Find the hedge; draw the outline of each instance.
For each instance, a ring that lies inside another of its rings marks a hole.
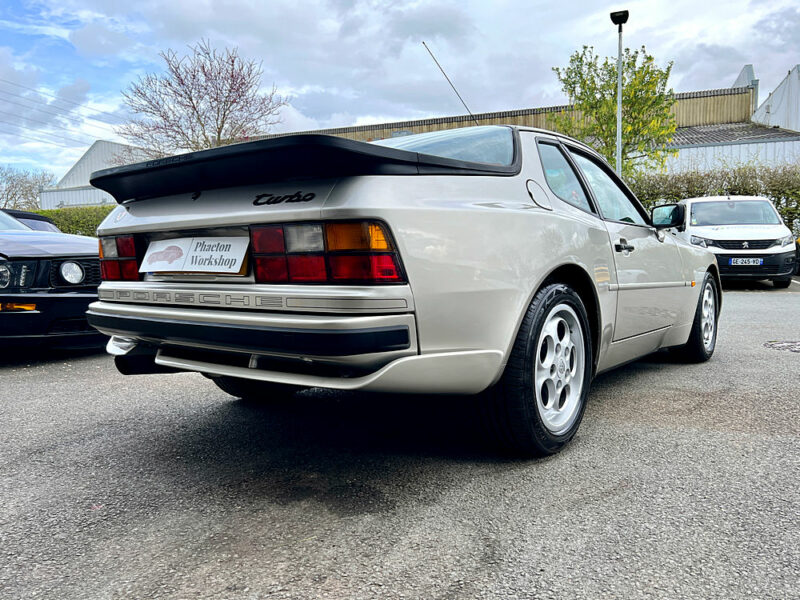
[[[627,183],[642,202],[648,208],[663,202],[674,202],[685,198],[720,195],[750,195],[767,197],[772,200],[788,227],[796,233],[800,233],[800,164],[772,167],[746,165],[733,168],[707,171],[694,171],[679,173],[654,173],[638,172],[628,179]]]
[[[109,205],[82,207],[68,207],[56,209],[42,210],[33,211],[52,219],[60,230],[66,233],[91,236],[96,236],[96,229],[103,220],[116,206],[116,204]]]

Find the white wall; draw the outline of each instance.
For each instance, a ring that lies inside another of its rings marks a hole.
[[[753,163],[769,166],[775,166],[783,164],[800,163],[800,141],[752,143],[693,147],[680,149],[677,157],[670,157],[667,162],[667,171],[676,172],[694,170],[709,170],[734,167],[742,164]]]
[[[40,205],[42,209],[50,209],[59,208],[65,206],[80,206],[110,204],[114,204],[115,200],[111,195],[101,190],[88,186],[65,189],[53,188],[42,190],[40,194]]]

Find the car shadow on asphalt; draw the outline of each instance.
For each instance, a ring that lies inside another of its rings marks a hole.
[[[211,501],[237,498],[248,504],[258,499],[285,505],[307,501],[322,503],[330,511],[341,516],[390,512],[405,501],[431,502],[477,469],[508,470],[543,468],[551,459],[522,460],[497,451],[488,441],[474,415],[471,397],[441,396],[435,397],[333,392],[313,388],[284,401],[268,403],[237,400],[220,393],[220,403],[166,433],[162,430],[147,437],[147,443],[127,444],[122,455],[136,465],[147,464],[170,481],[169,485],[178,495],[199,484]]]

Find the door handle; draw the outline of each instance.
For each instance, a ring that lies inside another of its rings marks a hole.
[[[627,251],[630,252],[635,250],[634,246],[630,244],[622,237],[615,245],[615,251],[619,252],[623,252]]]

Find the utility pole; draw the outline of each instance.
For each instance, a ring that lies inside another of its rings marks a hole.
[[[622,169],[622,53],[623,49],[622,42],[622,38],[623,24],[627,22],[629,15],[629,10],[611,12],[610,17],[613,23],[618,26],[618,49],[617,72],[617,109],[616,132],[616,160],[615,167],[617,175],[621,177]]]

